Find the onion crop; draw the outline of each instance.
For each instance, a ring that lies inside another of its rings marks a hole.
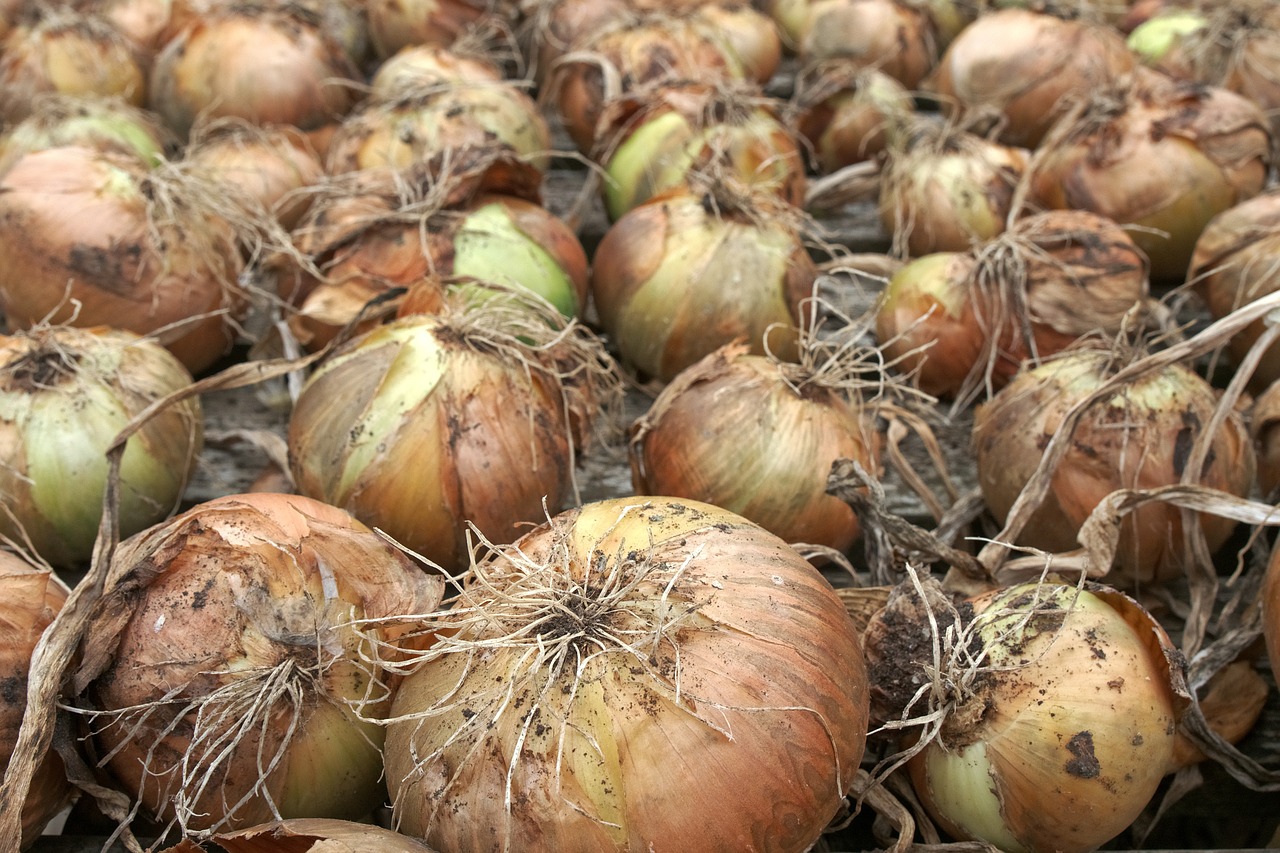
[[[605,500],[560,515],[470,567],[456,605],[418,624],[438,639],[409,665],[387,732],[387,775],[397,828],[442,850],[624,851],[649,849],[803,851],[813,846],[847,795],[865,745],[867,700],[864,665],[856,631],[837,595],[819,573],[784,542],[732,513],[692,501],[658,498]]]
[[[102,516],[108,469],[106,451],[119,431],[152,404],[193,381],[184,367],[159,344],[128,332],[106,328],[39,327],[29,332],[0,337],[0,494],[5,508],[0,513],[0,535],[25,544],[45,561],[58,567],[79,568],[91,555]],[[129,439],[121,461],[118,516],[120,530],[127,536],[161,520],[176,508],[203,448],[203,415],[198,397],[169,406]]]
[[[153,115],[137,108],[115,96],[43,95],[33,100],[34,110],[30,116],[6,129],[0,137],[0,176],[23,154],[54,147],[79,146],[119,151],[136,156],[152,166],[156,164],[175,146],[172,137]]]
[[[876,68],[899,82],[909,90],[917,89],[937,62],[939,46],[930,16],[919,5],[897,0],[808,0],[805,15],[804,31],[797,48],[801,61],[807,64],[838,58],[856,63],[864,68]]]
[[[808,143],[820,171],[828,174],[855,163],[877,160],[889,146],[902,138],[914,112],[914,103],[908,90],[893,78],[875,69],[863,69],[838,60],[812,65],[799,75],[791,103],[797,130]]]

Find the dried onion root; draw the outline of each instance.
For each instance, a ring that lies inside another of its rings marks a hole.
[[[849,791],[865,743],[867,699],[861,649],[851,621],[828,583],[786,543],[732,513],[692,501],[659,498],[606,500],[564,513],[470,567],[453,608],[413,620],[436,641],[408,665],[387,729],[387,773],[397,827],[442,849],[582,851],[656,849],[804,851],[815,843]]]

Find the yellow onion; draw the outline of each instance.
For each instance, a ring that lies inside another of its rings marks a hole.
[[[1217,394],[1205,380],[1185,366],[1171,365],[1126,382],[1088,408],[1073,432],[1070,447],[1053,472],[1049,494],[1029,519],[1017,543],[1053,552],[1076,548],[1079,528],[1102,499],[1117,489],[1147,489],[1181,483],[1190,456],[1218,406]],[[1108,350],[1074,350],[1022,373],[975,412],[973,438],[978,478],[987,506],[1002,521],[1040,463],[1044,446],[1061,428],[1063,417],[1074,405],[1106,384],[1123,362]],[[1155,501],[1139,507],[1122,519],[1111,581],[1125,586],[1180,576],[1191,558],[1185,547],[1182,510]],[[1243,497],[1254,487],[1256,455],[1240,415],[1233,410],[1209,439],[1210,448],[1196,483]],[[1235,521],[1214,514],[1194,515],[1211,552],[1223,544],[1235,528]]]
[[[910,125],[897,144],[887,148],[879,195],[879,217],[900,252],[916,257],[934,252],[965,251],[975,244],[995,237],[1004,231],[1014,200],[1014,194],[1028,161],[1028,151],[996,143],[956,127],[941,125],[931,119],[922,119]]]
[[[369,34],[376,55],[384,60],[403,48],[413,45],[449,45],[462,37],[489,16],[509,16],[509,5],[495,0],[366,0],[362,4],[368,17]]]
[[[16,123],[31,114],[36,96],[43,93],[116,95],[136,106],[144,105],[148,96],[145,65],[134,53],[131,45],[108,21],[96,16],[59,11],[46,13],[33,22],[20,25],[11,30],[0,45],[0,118],[6,123]]]
[[[747,353],[743,345],[731,345],[718,350],[680,372],[632,427],[629,445],[633,487],[638,495],[663,495],[698,500],[735,512],[791,543],[817,544],[845,552],[859,533],[858,519],[847,504],[826,492],[832,462],[852,458],[873,475],[878,474],[880,437],[860,401],[850,401],[840,387],[827,383],[814,364],[802,366]]]
[[[66,601],[68,589],[52,572],[11,551],[0,549],[0,686],[0,772],[5,771],[14,755],[26,703],[26,686],[32,663],[32,653],[45,630]],[[51,750],[40,760],[21,810],[22,835],[20,848],[25,850],[33,846],[49,822],[71,802],[73,791],[56,752]]]
[[[267,211],[286,229],[294,227],[305,213],[310,200],[304,190],[320,182],[324,175],[323,164],[303,133],[288,125],[258,126],[236,118],[225,118],[196,126],[185,152],[186,161],[208,171],[211,180]]]
[[[361,76],[345,47],[325,26],[322,16],[298,4],[245,2],[209,8],[167,44],[154,61],[150,79],[150,106],[172,130],[184,138],[198,118],[238,117],[257,124],[291,124],[308,131],[344,115],[359,98],[353,84]]]
[[[1067,118],[1049,137],[1028,173],[1028,203],[1044,208],[1066,208],[1092,211],[1130,227],[1135,244],[1149,257],[1152,280],[1182,281],[1196,241],[1212,217],[1262,190],[1269,168],[1271,139],[1266,118],[1256,105],[1225,89],[1174,80],[1156,72],[1142,71],[1094,94],[1077,119]]]
[[[4,173],[23,154],[54,147],[77,145],[99,149],[121,151],[138,157],[150,165],[156,165],[176,143],[154,115],[134,107],[119,97],[90,95],[41,95],[33,101],[35,108],[30,116],[5,130],[0,139],[0,174]]]
[[[218,849],[230,853],[343,853],[435,853],[431,849],[417,840],[373,824],[322,818],[297,818],[215,835],[213,839]],[[168,853],[192,853],[179,847]]]
[[[157,820],[194,836],[290,817],[361,818],[383,801],[380,718],[387,712],[396,682],[373,653],[394,639],[394,633],[354,623],[435,608],[444,585],[382,538],[341,510],[297,495],[260,494],[231,495],[199,505],[122,543],[115,554],[107,587],[80,645],[81,660],[73,674],[74,709],[86,719],[97,758],[124,792]]]
[[[599,340],[574,322],[561,331],[550,306],[535,307],[531,296],[516,297],[494,296],[438,315],[411,314],[377,327],[343,346],[312,373],[295,404],[288,430],[290,467],[300,492],[344,508],[450,572],[467,564],[469,523],[496,542],[512,542],[527,524],[540,522],[548,508],[559,509],[572,491],[574,446],[570,414],[578,395],[569,376],[619,387]]]
[[[389,100],[411,91],[431,88],[445,82],[475,83],[496,82],[503,79],[501,70],[496,62],[477,50],[471,51],[452,46],[424,44],[406,46],[389,57],[377,67],[370,80],[370,94],[374,99]]]
[[[238,213],[206,179],[178,165],[151,170],[137,158],[70,145],[31,153],[18,159],[0,181],[0,252],[7,260],[0,274],[0,306],[11,328],[28,328],[44,322],[112,326],[155,337],[196,374],[213,364],[230,349],[235,339],[235,322],[247,304],[239,279],[243,264],[236,243],[240,226],[231,224]]]
[[[1138,62],[1117,32],[1105,25],[1084,20],[1070,20],[1024,9],[1011,8],[991,11],[961,31],[945,51],[932,74],[924,82],[925,90],[937,96],[944,110],[951,112],[995,111],[1002,119],[999,139],[1006,144],[1035,149],[1055,120],[1077,100],[1134,68]]]
[[[886,355],[926,393],[963,401],[1008,382],[1027,360],[1038,361],[1090,334],[1117,335],[1148,292],[1146,260],[1124,229],[1103,217],[1081,211],[1049,211],[1017,221],[1009,231],[964,253],[934,253],[909,262],[892,276],[876,308],[876,333]]]
[[[390,167],[398,170],[452,148],[502,143],[541,168],[545,168],[551,145],[550,129],[533,99],[515,84],[502,81],[453,81],[440,82],[400,94],[387,101],[371,100],[346,117],[330,141],[326,154],[326,169],[331,173]]]
[[[73,0],[71,5],[76,8],[96,13],[112,23],[116,28],[133,46],[138,55],[149,65],[161,48],[195,16],[198,7],[208,4],[206,0]]]
[[[1203,299],[1213,318],[1220,319],[1240,307],[1280,289],[1280,192],[1271,190],[1226,209],[1210,220],[1195,243],[1188,272],[1188,280]],[[1261,356],[1252,378],[1253,386],[1260,390],[1280,378],[1280,347],[1272,346]],[[1265,320],[1259,319],[1235,334],[1227,344],[1228,351],[1235,360],[1243,359],[1265,330]]]
[[[908,719],[938,712],[942,718],[928,727],[907,767],[914,789],[931,816],[955,841],[979,840],[1008,853],[1088,853],[1127,829],[1149,803],[1165,774],[1173,770],[1175,727],[1189,701],[1183,672],[1185,664],[1156,620],[1134,600],[1100,584],[1079,588],[1052,579],[992,591],[952,607],[936,607],[934,627],[918,595],[895,598],[875,617],[864,636],[874,695],[886,697],[885,707],[902,707]]]
[[[641,89],[607,104],[598,126],[598,159],[605,171],[603,190],[607,213],[614,220],[659,192],[686,184],[690,171],[713,171],[728,175],[739,183],[773,191],[796,207],[804,203],[806,183],[803,156],[794,135],[783,122],[774,101],[754,88],[729,84],[669,83]]]
[[[748,192],[734,197],[724,184],[714,184],[707,189],[674,188],[625,213],[605,234],[592,257],[591,290],[601,323],[625,361],[645,375],[665,381],[723,345],[742,339],[756,355],[770,351],[785,360],[795,360],[801,301],[811,295],[816,273],[789,205],[770,193]]]
[[[464,152],[453,151],[414,167],[409,173],[356,173],[325,188],[293,235],[296,248],[309,258],[320,275],[307,268],[285,263],[278,269],[280,291],[299,306],[291,324],[303,344],[315,348],[329,340],[371,300],[391,287],[408,285],[430,274],[465,276],[524,288],[548,300],[567,317],[580,315],[587,301],[588,263],[585,251],[568,225],[537,203],[539,173],[532,167],[499,151],[496,159],[483,152],[477,163],[469,163]]]
[[[808,0],[803,34],[797,49],[802,62],[809,64],[835,58],[856,62],[863,67],[877,69],[898,81],[909,90],[916,89],[937,62],[938,46],[937,37],[928,14],[915,4],[893,0]]]
[[[584,153],[592,151],[599,140],[597,123],[607,102],[641,85],[680,80],[697,80],[709,83],[745,79],[747,73],[723,34],[708,22],[693,15],[652,13],[622,19],[590,33],[572,52],[560,59],[548,84],[549,96],[574,144]]]
[[[803,70],[798,79],[791,103],[796,115],[796,128],[809,145],[819,170],[827,175],[855,163],[877,160],[889,145],[902,138],[914,112],[914,103],[908,90],[893,78],[877,70],[861,68],[838,59],[819,63]]]
[[[857,632],[835,592],[816,570],[781,540],[731,512],[689,500],[655,498],[607,500],[564,513],[472,567],[457,605],[420,628],[440,632],[439,641],[414,661],[396,698],[387,735],[387,777],[398,828],[443,850],[593,851],[667,850],[805,851],[816,842],[848,793],[865,745],[867,704],[865,673]]]
[[[744,77],[762,86],[771,81],[781,65],[782,53],[781,39],[771,19],[748,2],[740,0],[720,0],[693,5],[690,13],[706,21],[714,29],[719,30],[729,49],[742,68]]]
[[[60,567],[78,567],[89,559],[101,520],[108,473],[106,451],[117,433],[154,402],[189,385],[193,379],[183,366],[157,343],[124,331],[104,328],[39,327],[29,332],[0,338],[0,493],[6,510],[0,513],[0,535],[26,543],[45,561]],[[192,398],[167,408],[128,440],[120,468],[119,526],[123,534],[129,535],[163,519],[176,508],[203,446],[203,417],[199,398]]]
[[[1280,486],[1280,428],[1280,386],[1280,382],[1272,382],[1253,402],[1248,411],[1249,428],[1257,458],[1257,482],[1262,496],[1270,498]]]

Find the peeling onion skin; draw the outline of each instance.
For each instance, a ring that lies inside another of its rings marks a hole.
[[[381,537],[339,509],[301,496],[257,493],[217,498],[121,543],[99,612],[80,645],[83,660],[74,675],[78,707],[112,711],[158,701],[169,692],[175,700],[140,722],[139,731],[125,734],[136,715],[91,720],[96,748],[124,790],[162,823],[174,819],[180,781],[176,768],[186,759],[202,770],[210,766],[192,744],[197,712],[183,706],[206,699],[215,690],[238,684],[256,694],[268,690],[259,673],[293,664],[283,675],[300,694],[298,729],[280,765],[266,776],[264,787],[284,817],[361,818],[380,805],[383,729],[375,722],[357,719],[357,709],[371,719],[383,716],[391,703],[385,689],[370,684],[372,666],[359,661],[371,642],[352,629],[351,620],[384,618],[438,606],[444,586]],[[185,827],[191,831],[253,826],[274,818],[266,797],[258,790],[258,748],[266,761],[278,750],[291,710],[287,697],[271,701],[269,721],[260,710],[252,728],[234,747],[228,764],[215,768],[212,783],[199,797],[191,787],[184,792],[195,801]],[[374,628],[374,636],[386,642],[395,634]],[[227,806],[252,793],[239,808]]]
[[[14,755],[26,703],[26,687],[31,667],[32,652],[43,633],[66,601],[68,590],[51,571],[37,567],[12,552],[0,549],[0,684],[4,685],[4,698],[0,703],[0,775],[5,771]],[[26,799],[22,806],[22,829],[21,850],[33,846],[47,825],[72,799],[73,791],[57,753],[50,748],[38,764]]]
[[[175,358],[156,343],[124,331],[101,327],[84,330],[68,327],[49,327],[20,336],[0,337],[0,495],[8,510],[0,514],[0,535],[16,541],[28,541],[42,559],[58,568],[78,568],[88,563],[97,537],[108,474],[106,451],[115,436],[151,404],[190,385],[193,378]],[[120,465],[119,523],[122,535],[129,536],[163,519],[177,507],[203,448],[203,414],[198,396],[169,406],[129,439]]]
[[[1187,367],[1176,365],[1145,375],[1092,406],[1078,424],[1072,444],[1055,471],[1048,496],[1029,520],[1017,543],[1055,552],[1077,548],[1076,534],[1095,506],[1107,495],[1119,488],[1152,488],[1180,482],[1188,456],[1219,403],[1212,387]],[[1112,372],[1107,351],[1078,351],[1026,371],[975,411],[973,438],[980,487],[991,511],[1002,521],[1038,465],[1045,445],[1059,429],[1063,417],[1074,404],[1107,382]],[[1106,578],[1109,583],[1124,586],[1179,577],[1185,568],[1181,514],[1177,507],[1155,502],[1137,508],[1122,520],[1115,564]],[[1251,441],[1239,414],[1232,412],[1215,435],[1198,483],[1244,497],[1253,486],[1257,462]],[[1235,522],[1209,513],[1198,516],[1211,551],[1222,545],[1235,528]]]
[[[984,627],[978,631],[992,667],[1014,667],[980,676],[973,697],[956,710],[939,737],[908,763],[912,784],[933,817],[953,838],[984,840],[1009,853],[1088,853],[1128,828],[1150,800],[1164,775],[1172,769],[1176,722],[1187,702],[1179,658],[1161,627],[1138,603],[1112,590],[1091,586],[1073,603],[1076,587],[1052,583],[1040,588],[1039,600],[1052,603],[1021,632],[999,637],[1037,608],[1035,584],[995,591],[971,601]]]
[[[841,458],[854,459],[874,475],[879,471],[880,438],[868,417],[830,388],[810,384],[799,393],[786,383],[787,368],[764,357],[749,355],[743,346],[729,346],[713,353],[680,373],[659,395],[646,414],[634,424],[629,445],[633,486],[638,495],[662,495],[691,499],[720,506],[753,521],[788,542],[822,545],[845,552],[860,532],[857,517],[845,502],[825,492],[832,463]]]
[[[418,664],[397,695],[387,741],[387,776],[399,829],[443,850],[600,851],[804,851],[816,841],[841,802],[864,751],[867,717],[865,668],[856,630],[828,583],[786,543],[732,513],[694,501],[632,498],[598,502],[563,514],[522,537],[517,546],[546,572],[514,566],[504,557],[494,557],[485,574],[499,586],[495,595],[476,583],[467,587],[485,613],[510,615],[509,629],[543,618],[507,598],[523,589],[585,589],[604,611],[586,619],[604,632],[637,630],[645,649],[639,656],[601,639],[605,652],[586,661],[575,690],[573,644],[544,623],[544,640],[567,648],[565,668],[557,674],[544,665],[520,665],[525,648],[501,644],[467,652],[464,645]],[[607,597],[587,576],[611,577],[614,568],[635,586]],[[474,624],[456,640],[482,642],[486,634]],[[676,644],[679,648],[680,704],[673,687]],[[664,640],[650,649],[656,624],[665,624]],[[556,751],[563,735],[563,763],[557,770]],[[511,808],[503,808],[509,773]],[[578,649],[598,651],[593,640]]]

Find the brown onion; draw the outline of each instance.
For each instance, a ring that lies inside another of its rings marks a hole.
[[[154,166],[177,144],[153,114],[134,107],[118,97],[71,95],[41,95],[34,100],[34,112],[24,120],[6,129],[0,139],[0,175],[24,154],[48,148],[76,145],[131,154]]]
[[[781,39],[772,21],[749,2],[738,0],[719,0],[694,5],[691,11],[721,33],[731,51],[743,70],[743,77],[763,86],[771,81],[781,65],[782,51]]]
[[[816,544],[843,551],[852,545],[859,532],[858,519],[847,504],[826,492],[833,461],[852,458],[873,476],[878,473],[880,438],[861,402],[849,400],[841,388],[828,385],[814,364],[796,365],[748,354],[746,346],[731,345],[718,350],[679,373],[631,428],[629,448],[633,486],[637,495],[663,495],[707,502],[739,514],[791,543]]]
[[[645,375],[665,381],[723,345],[743,339],[754,354],[772,352],[787,361],[796,359],[800,301],[811,295],[816,274],[790,206],[770,193],[752,192],[735,193],[722,183],[703,189],[677,188],[658,195],[624,215],[605,233],[593,257],[591,289],[602,327],[607,331],[624,360]]]
[[[495,0],[366,0],[362,4],[366,10],[371,40],[377,57],[386,59],[405,47],[415,45],[448,45],[465,36],[468,31],[490,16],[510,16],[510,5]]]
[[[199,373],[228,352],[235,340],[237,320],[246,307],[246,296],[238,277],[244,265],[236,244],[240,226],[231,224],[239,213],[207,179],[178,164],[150,170],[137,158],[72,146],[34,152],[21,157],[0,180],[0,250],[7,262],[0,274],[0,307],[12,328],[28,328],[44,322],[113,326],[153,337],[175,354],[192,373]]]
[[[370,80],[371,97],[381,100],[390,100],[414,90],[428,89],[446,82],[476,83],[483,82],[496,82],[504,78],[497,62],[477,50],[474,52],[454,46],[424,45],[407,45],[389,57],[377,67]]]
[[[119,545],[106,591],[80,645],[81,662],[74,673],[75,709],[87,719],[97,757],[127,794],[159,821],[196,836],[288,817],[362,818],[382,803],[382,728],[377,722],[386,712],[396,683],[373,653],[395,639],[395,632],[357,624],[361,621],[430,610],[438,605],[444,586],[392,545],[341,510],[301,496],[258,493],[223,497],[200,505]]]
[[[888,146],[901,139],[914,113],[914,103],[909,92],[895,79],[875,69],[862,69],[841,60],[831,60],[804,69],[798,78],[791,104],[796,113],[796,129],[807,141],[820,171],[829,174],[849,165],[878,159]]]
[[[861,67],[877,69],[898,81],[908,89],[916,89],[937,62],[939,47],[933,24],[926,12],[915,4],[893,0],[808,0],[803,35],[798,46],[798,54],[804,63],[809,64],[837,58],[858,63]]]
[[[837,595],[817,571],[781,540],[732,513],[694,501],[655,498],[605,500],[562,514],[470,568],[458,605],[423,622],[421,630],[439,631],[439,640],[414,662],[397,696],[387,737],[387,776],[397,827],[442,849],[549,851],[564,853],[656,849],[802,852],[814,845],[848,793],[865,745],[867,701],[864,664],[856,631]]]
[[[1073,433],[1070,448],[1053,472],[1049,494],[1028,520],[1017,543],[1052,552],[1074,549],[1079,528],[1102,499],[1119,488],[1144,489],[1180,483],[1193,448],[1219,405],[1213,387],[1187,367],[1172,364],[1120,386],[1088,408]],[[1044,445],[1059,431],[1062,419],[1073,406],[1108,382],[1122,361],[1110,352],[1095,349],[1071,352],[1023,372],[975,412],[973,436],[979,482],[989,508],[1002,521],[1040,463]],[[1187,566],[1182,510],[1162,502],[1140,506],[1123,519],[1110,582],[1125,586],[1178,576]],[[1243,497],[1253,488],[1256,466],[1254,449],[1239,413],[1232,411],[1209,439],[1210,449],[1196,483]],[[1235,528],[1235,521],[1209,513],[1195,516],[1211,551],[1222,545]]]
[[[1213,216],[1262,191],[1269,168],[1271,139],[1266,118],[1256,105],[1225,89],[1177,81],[1152,71],[1142,71],[1099,92],[1083,105],[1080,117],[1067,117],[1046,140],[1028,175],[1029,203],[1044,208],[1066,208],[1092,211],[1131,228],[1132,238],[1149,258],[1152,280],[1182,282],[1197,238]]]
[[[118,433],[151,404],[189,385],[193,379],[183,366],[159,344],[127,332],[106,328],[38,327],[30,332],[0,338],[0,493],[6,508],[0,515],[0,535],[29,545],[44,561],[59,567],[78,568],[89,560],[98,533],[108,479],[107,449]],[[163,519],[177,507],[203,446],[203,417],[199,399],[194,397],[167,408],[129,439],[122,458],[117,512],[120,532],[128,536]]]
[[[967,112],[995,111],[1001,118],[1000,140],[1007,144],[1035,149],[1054,121],[1076,101],[1138,65],[1119,34],[1105,25],[1079,20],[1069,20],[1025,9],[1007,8],[989,12],[961,31],[948,47],[923,87],[937,96],[944,110]]]

